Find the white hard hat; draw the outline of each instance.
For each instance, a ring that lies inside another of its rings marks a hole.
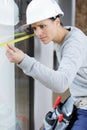
[[[19,21],[19,12],[17,4],[13,1],[15,0],[0,0],[0,24],[9,25],[16,25]]]
[[[65,14],[63,12],[55,0],[32,0],[28,6],[26,12],[26,20],[27,24],[31,24],[39,21],[44,20],[48,18],[54,17],[58,15],[62,16]]]

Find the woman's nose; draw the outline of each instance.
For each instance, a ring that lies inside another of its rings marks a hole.
[[[42,30],[38,28],[38,29],[35,30],[35,32],[36,36],[40,36],[42,34]]]

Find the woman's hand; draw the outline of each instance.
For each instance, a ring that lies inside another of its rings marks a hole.
[[[11,45],[7,45],[6,54],[6,55],[8,58],[10,62],[17,63],[17,64],[21,63],[24,58],[24,52],[17,48]]]

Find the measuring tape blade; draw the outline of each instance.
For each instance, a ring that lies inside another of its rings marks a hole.
[[[22,37],[11,40],[0,44],[0,48],[6,46],[10,44],[14,44],[21,41],[25,40],[34,36],[35,36],[34,32],[33,34],[22,36]],[[25,33],[21,33],[19,34],[15,34],[16,36],[23,35]]]

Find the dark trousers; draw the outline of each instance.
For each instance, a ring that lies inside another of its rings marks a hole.
[[[74,119],[71,120],[74,120],[74,121],[71,128],[66,129],[69,130],[87,130],[87,110],[81,109],[77,109],[75,113],[74,112],[75,116],[74,114]],[[73,121],[71,121],[71,122],[72,122]]]

